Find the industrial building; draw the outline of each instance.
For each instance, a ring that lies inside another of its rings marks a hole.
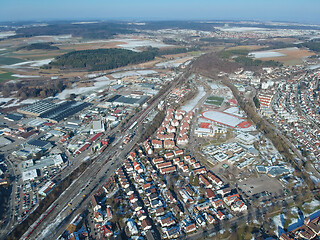
[[[23,107],[17,110],[20,113],[31,115],[56,123],[64,119],[69,117],[78,112],[91,105],[90,103],[73,101],[65,101],[58,103],[54,103],[48,100],[43,100],[34,103],[25,107]]]
[[[139,107],[140,106],[148,99],[148,96],[134,97],[120,95],[116,95],[114,96],[108,100],[107,99],[106,105],[123,106]]]
[[[21,108],[16,111],[23,114],[24,114],[36,116],[39,116],[44,113],[51,110],[52,109],[56,108],[56,104],[51,102],[47,100],[42,100]]]

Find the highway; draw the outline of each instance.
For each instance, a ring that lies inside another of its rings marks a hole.
[[[124,161],[126,156],[138,142],[141,132],[136,130],[141,128],[141,124],[150,111],[156,108],[160,102],[164,100],[171,91],[174,88],[185,80],[189,75],[188,70],[186,73],[182,74],[170,83],[170,87],[161,95],[155,97],[147,109],[136,114],[127,125],[122,128],[125,130],[117,135],[115,141],[122,138],[131,131],[135,131],[137,133],[132,140],[119,151],[122,141],[118,141],[116,144],[112,145],[91,164],[52,204],[45,213],[42,214],[38,219],[28,230],[22,237],[24,240],[28,235],[28,239],[55,239],[59,237],[73,218],[87,208],[90,201],[90,196],[97,191]],[[42,218],[53,208],[54,208],[46,218],[42,220]],[[137,122],[132,129],[128,129],[136,122]],[[67,205],[71,203],[71,207]],[[113,159],[109,161],[110,157]]]

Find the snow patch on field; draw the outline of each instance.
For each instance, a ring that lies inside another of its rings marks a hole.
[[[259,58],[263,58],[278,57],[285,56],[287,55],[278,52],[272,51],[264,51],[260,52],[253,52],[249,53],[249,56],[259,59]]]
[[[40,67],[44,65],[48,64],[55,58],[50,58],[52,59],[47,59],[35,61],[32,62],[34,63],[29,66],[33,67]]]
[[[0,32],[0,39],[7,38],[7,37],[16,35],[15,31],[7,31],[5,32]]]
[[[155,74],[158,72],[151,70],[141,70],[137,71],[132,71],[120,72],[111,74],[112,77],[117,79],[120,78],[136,76],[145,75]]]
[[[116,81],[114,80],[110,80],[108,81],[99,81],[94,83],[94,86],[88,87],[81,87],[70,89],[66,89],[57,95],[57,98],[61,99],[65,99],[69,97],[71,95],[69,94],[74,94],[79,95],[86,94],[94,92],[100,92],[104,90],[106,88],[112,83]]]
[[[93,80],[97,81],[106,81],[111,80],[109,78],[105,76],[100,76],[102,77],[98,77]]]
[[[2,98],[4,97],[0,98],[0,102],[5,102],[5,103],[10,101],[14,99],[15,98]]]
[[[179,67],[182,63],[177,62],[174,60],[165,62],[159,63],[158,63],[154,66],[158,67],[167,68],[172,68]]]
[[[284,226],[283,225],[284,219],[286,218],[283,214],[279,214],[272,218],[273,221],[275,226],[275,232],[278,237],[279,235],[279,229],[283,229]]]
[[[302,206],[303,208],[307,207],[313,210],[314,209],[319,206],[320,206],[320,201],[319,201],[315,199],[313,200],[312,201],[308,203],[304,203]]]
[[[33,61],[27,61],[10,65],[2,66],[5,68],[15,69],[22,68],[35,68],[40,67],[44,65],[48,64],[54,59],[52,58],[48,59]]]
[[[14,77],[21,78],[37,78],[41,76],[24,75],[16,74],[15,74],[11,75]]]
[[[2,108],[6,108],[18,106],[27,104],[31,104],[39,100],[33,99],[27,99],[20,102],[20,100],[19,99],[9,98],[0,98],[0,102],[6,102],[6,103],[12,100],[13,100],[13,102],[7,105],[1,106]],[[6,100],[9,99],[11,100],[5,101],[2,100]]]
[[[172,45],[165,44],[159,41],[148,40],[130,39],[117,39],[117,41],[124,42],[127,44],[120,44],[116,46],[118,46],[125,49],[132,50],[136,51],[137,49],[135,48],[138,48],[150,46],[155,48],[168,47]]]
[[[198,86],[198,95],[193,99],[189,101],[184,105],[181,108],[181,110],[183,110],[187,112],[188,112],[194,109],[194,108],[201,99],[202,98],[205,96],[205,91],[203,87],[204,86]]]
[[[232,27],[228,28],[218,27],[219,30],[227,32],[253,32],[251,31],[258,32],[264,32],[268,30],[264,28],[252,27]]]

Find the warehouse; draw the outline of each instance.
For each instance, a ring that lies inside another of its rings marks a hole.
[[[113,101],[113,105],[119,106],[118,105],[122,106],[126,106],[139,107],[140,106],[147,100],[148,96],[143,96],[139,98],[136,98],[124,96],[119,96],[118,98]]]
[[[38,116],[39,116],[44,113],[53,109],[56,108],[56,104],[46,100],[42,100],[21,108],[17,110],[17,112],[29,115]]]
[[[43,119],[56,123],[77,113],[81,111],[85,108],[91,105],[90,103],[86,103],[73,101],[64,101],[60,103],[54,103],[47,100],[42,100],[44,101],[39,101],[28,106],[20,108],[18,111],[20,113],[36,116]]]

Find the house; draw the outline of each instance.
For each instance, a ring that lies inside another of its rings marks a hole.
[[[151,161],[155,164],[157,164],[165,161],[164,160],[163,158],[156,158],[158,159],[154,159]]]
[[[149,200],[152,201],[158,198],[159,197],[158,193],[155,192],[155,193],[150,194],[148,197]]]
[[[225,214],[223,214],[219,209],[216,213],[217,218],[220,220],[224,220],[226,218]]]
[[[109,204],[106,208],[107,218],[108,220],[112,218],[113,214],[112,213],[111,207]]]
[[[217,177],[212,173],[209,171],[207,174],[208,179],[210,180],[215,184],[221,187],[221,185],[222,187],[224,183]]]
[[[128,219],[127,222],[128,229],[131,235],[135,235],[139,233],[136,224],[133,219]]]
[[[155,215],[157,216],[161,216],[165,214],[165,211],[163,207],[160,207],[156,209]]]
[[[186,187],[186,191],[187,191],[189,195],[194,196],[196,195],[196,193],[194,189],[191,185],[189,185]]]
[[[176,167],[174,166],[169,167],[161,168],[160,171],[161,174],[167,174],[173,172],[177,171],[176,170]]]
[[[151,188],[151,186],[152,186],[150,182],[148,183],[147,183],[142,186],[143,190],[145,190]]]
[[[170,140],[165,140],[164,143],[164,148],[167,149],[173,149],[175,146],[175,142]]]
[[[91,199],[91,203],[92,207],[95,212],[99,210],[100,208],[101,210],[101,206],[97,204],[96,200],[94,196],[92,196]]]
[[[183,136],[177,138],[177,144],[180,145],[185,145],[189,143],[189,140],[187,135],[183,135]]]
[[[182,171],[187,173],[188,171],[189,173],[189,169],[188,165],[184,165],[182,168]]]
[[[222,207],[224,207],[223,200],[222,199],[218,199],[214,201],[213,202],[212,204],[215,209]]]
[[[197,226],[205,227],[206,223],[202,216],[199,214],[198,214],[196,218],[196,223],[199,225]]]
[[[160,218],[158,221],[160,223],[161,227],[167,227],[172,225],[176,223],[175,222],[172,216],[171,215],[167,213],[165,216],[161,217]]]
[[[103,236],[107,238],[112,236],[113,234],[112,230],[112,226],[109,224],[105,225],[104,225],[100,227],[100,232]]]
[[[155,199],[149,202],[151,202],[151,208],[157,208],[161,206],[163,206],[163,204],[161,200],[159,199]]]
[[[175,156],[179,156],[184,154],[183,150],[179,149],[181,150],[175,150],[174,153]]]
[[[210,184],[208,180],[201,174],[199,176],[199,181],[203,184],[204,184],[206,188],[212,188],[212,184]]]
[[[131,203],[137,202],[138,200],[138,198],[136,194],[133,194],[129,196],[129,199]]]
[[[242,200],[238,199],[237,198],[231,206],[231,209],[234,211],[240,212],[248,210],[247,209],[247,207]]]
[[[193,232],[197,230],[196,225],[195,223],[190,223],[192,224],[187,224],[189,225],[185,226],[184,230],[186,234]]]
[[[172,209],[173,212],[175,216],[182,216],[183,214],[183,213],[178,205],[174,205]]]
[[[173,164],[179,164],[177,163],[181,160],[179,158],[175,158],[174,160],[173,158]]]
[[[212,189],[207,188],[206,191],[206,195],[209,200],[211,200],[215,198],[216,196],[213,191]]]
[[[166,200],[170,203],[176,203],[177,201],[173,196],[170,190],[166,190],[164,193],[164,196]]]
[[[189,163],[190,163],[191,157],[192,156],[188,155],[184,157],[184,160],[188,162]]]
[[[163,156],[167,159],[173,159],[174,157],[174,155],[171,151],[170,153],[167,153]]]
[[[209,224],[213,224],[215,221],[214,217],[210,214],[206,214],[206,219]]]
[[[167,128],[167,132],[170,133],[175,133],[176,131],[176,127],[172,126],[168,126]]]
[[[167,228],[163,229],[164,233],[166,233],[168,239],[177,238],[179,238],[180,234],[180,230],[178,226],[173,226],[175,227]]]
[[[229,206],[238,199],[240,198],[239,194],[234,194],[223,198],[224,202]]]
[[[142,209],[142,205],[140,201],[138,201],[134,203],[133,202],[132,206],[135,212],[136,212]]]
[[[147,218],[147,215],[144,210],[140,210],[136,212],[136,215],[140,222],[141,221],[142,221]]]
[[[196,205],[196,209],[199,211],[203,211],[209,209],[211,206],[212,205],[211,202],[207,201],[207,202],[200,203]]]
[[[279,239],[282,240],[295,240],[293,238],[289,237],[286,233],[282,233]]]
[[[150,219],[145,219],[141,222],[141,226],[143,230],[144,231],[148,230],[152,228],[152,224]]]
[[[202,167],[197,169],[193,169],[193,174],[195,175],[202,174],[206,174],[206,172],[207,172],[205,167],[204,166]]]
[[[231,193],[231,189],[229,188],[222,188],[224,189],[220,189],[216,192],[219,194],[223,196],[224,196]]]
[[[94,221],[97,222],[103,222],[103,216],[100,211],[95,211],[94,214]]]
[[[163,147],[163,141],[161,140],[152,140],[152,144],[155,150],[156,149],[162,149]]]

